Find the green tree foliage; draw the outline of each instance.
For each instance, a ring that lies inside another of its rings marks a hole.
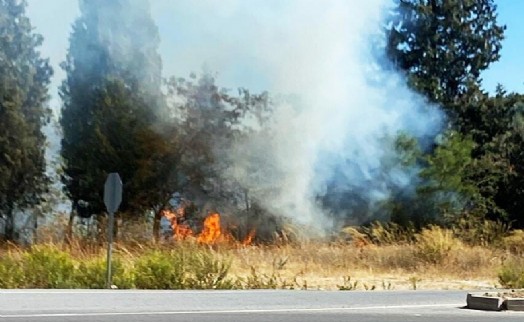
[[[478,186],[483,196],[490,203],[489,216],[493,219],[503,218],[519,227],[524,226],[524,219],[522,215],[524,192],[522,188],[524,181],[524,168],[522,167],[524,154],[523,146],[524,140],[524,96],[519,94],[507,94],[500,87],[495,97],[484,97],[475,114],[479,117],[476,126],[472,126],[471,132],[478,142],[478,148],[473,151],[477,161],[471,178]]]
[[[453,131],[449,131],[444,135],[439,144],[432,153],[425,156],[424,161],[427,165],[420,171],[420,176],[423,180],[419,187],[417,192],[418,198],[427,208],[426,213],[431,214],[433,218],[443,217],[449,220],[454,220],[466,209],[472,208],[479,197],[479,193],[477,188],[474,183],[468,180],[468,176],[473,162],[471,155],[475,143],[469,137],[463,137],[460,133]]]
[[[450,130],[442,134],[434,148],[430,153],[424,153],[415,139],[404,134],[398,136],[395,143],[395,147],[400,158],[396,161],[403,167],[418,169],[417,173],[418,181],[414,182],[417,188],[413,191],[394,190],[393,196],[387,205],[391,211],[393,221],[404,225],[412,223],[419,227],[434,223],[447,224],[452,223],[459,218],[463,211],[479,212],[480,210],[476,208],[479,197],[478,187],[468,178],[474,161],[471,155],[475,145],[471,138],[463,136],[459,132]]]
[[[482,91],[480,74],[493,62],[499,59],[505,27],[497,23],[496,5],[493,0],[442,1],[438,0],[399,0],[391,16],[391,22],[388,26],[388,40],[387,53],[399,69],[405,72],[412,87],[427,97],[430,101],[440,104],[448,114],[454,134],[438,144],[425,159],[424,167],[421,173],[424,182],[417,191],[422,199],[430,202],[431,207],[423,210],[439,208],[445,213],[455,208],[455,212],[465,212],[486,215],[490,218],[524,225],[524,221],[520,213],[522,202],[521,184],[524,173],[520,170],[522,150],[521,122],[522,118],[522,96],[518,94],[509,94],[499,87],[494,97]],[[450,205],[464,205],[456,208]]]
[[[45,173],[46,165],[44,154],[45,150],[45,137],[41,130],[48,121],[49,111],[45,106],[48,95],[48,87],[52,71],[47,59],[41,58],[38,48],[43,41],[43,37],[33,32],[31,24],[25,13],[26,1],[8,0],[0,0],[0,215],[5,224],[5,239],[14,240],[14,219],[16,211],[38,204],[47,187],[48,179]]]
[[[167,140],[161,134],[165,112],[161,90],[161,61],[157,51],[159,40],[158,31],[151,18],[147,1],[116,0],[112,1],[98,0],[80,1],[81,16],[73,24],[67,61],[62,65],[68,75],[61,88],[63,103],[61,122],[63,136],[61,153],[64,161],[64,172],[63,181],[68,195],[80,215],[100,214],[105,209],[102,199],[104,181],[109,172],[120,172],[124,185],[124,195],[121,210],[131,214],[142,214],[147,210],[155,210],[168,200],[173,190],[170,174],[174,165],[171,161],[173,156]]]
[[[206,202],[212,201],[214,207],[218,210],[226,208],[229,213],[250,208],[251,203],[248,194],[232,176],[227,174],[227,169],[235,163],[230,154],[232,148],[249,133],[262,130],[271,111],[268,93],[252,94],[246,89],[239,89],[237,95],[232,94],[227,90],[217,86],[214,76],[206,71],[199,77],[193,74],[188,80],[180,78],[171,78],[168,84],[170,104],[173,112],[173,122],[175,137],[175,145],[179,147],[178,151],[177,172],[179,180],[179,191],[184,198],[194,201],[201,207]]]
[[[239,89],[238,96],[231,95],[228,90],[218,87],[212,74],[205,71],[197,80],[196,75],[192,75],[190,80],[180,79],[171,79],[169,83],[169,90],[171,97],[178,97],[179,103],[173,106],[175,113],[173,121],[178,130],[179,144],[182,150],[180,163],[183,168],[183,186],[193,189],[205,190],[218,188],[212,188],[226,164],[219,164],[227,161],[227,153],[232,145],[246,134],[259,129],[266,119],[269,112],[268,97],[267,93],[253,94],[244,89]]]
[[[496,6],[492,0],[397,0],[398,4],[392,14],[388,30],[388,44],[387,51],[388,55],[399,68],[407,73],[410,85],[434,102],[445,103],[453,102],[457,98],[467,92],[469,88],[479,86],[481,72],[487,68],[490,63],[498,60],[505,27],[497,24]],[[445,105],[446,109],[452,107]]]

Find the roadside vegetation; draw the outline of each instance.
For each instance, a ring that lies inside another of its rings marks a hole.
[[[411,235],[397,225],[377,223],[367,228],[347,228],[338,237],[329,241],[312,241],[306,242],[290,241],[245,246],[231,241],[213,245],[202,245],[191,239],[183,241],[167,241],[159,243],[142,243],[121,241],[115,245],[113,264],[113,284],[120,289],[289,289],[360,290],[437,289],[472,289],[498,287],[524,288],[524,266],[522,260],[524,237],[523,231],[517,230],[497,236],[497,241],[489,245],[473,243],[454,231],[433,226]],[[105,246],[78,240],[68,244],[55,242],[35,245],[25,248],[13,245],[4,245],[0,252],[0,288],[105,288]]]

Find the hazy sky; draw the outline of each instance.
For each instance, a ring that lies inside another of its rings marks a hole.
[[[257,40],[242,35],[254,35],[245,30],[245,25],[271,24],[273,19],[278,19],[273,12],[268,12],[268,6],[257,7],[255,1],[238,1],[238,6],[223,5],[234,0],[202,0],[198,1],[186,0],[151,0],[153,16],[159,28],[162,43],[160,49],[164,66],[164,74],[185,77],[192,71],[199,72],[205,62],[209,69],[218,73],[219,84],[228,87],[244,86],[255,91],[265,89],[267,84],[259,65],[250,63],[254,57],[245,56],[232,63],[232,58],[222,54],[221,47],[235,46],[236,50],[244,46],[249,46]],[[58,104],[56,87],[65,76],[59,65],[65,58],[72,21],[78,16],[78,5],[76,0],[29,0],[28,14],[37,31],[43,35],[45,40],[41,50],[44,55],[50,58],[55,71],[52,92],[53,99],[51,103],[55,109]],[[524,51],[524,20],[520,17],[524,9],[524,0],[498,0],[499,21],[507,25],[506,38],[502,52],[502,59],[493,65],[483,76],[485,89],[492,91],[498,82],[511,91],[524,92],[524,60],[521,55]],[[285,1],[270,1],[272,6],[284,6]],[[231,36],[224,40],[223,35]],[[237,24],[244,27],[236,28]]]

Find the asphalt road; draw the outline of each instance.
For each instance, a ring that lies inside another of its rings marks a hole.
[[[321,321],[386,321],[390,322],[429,321],[500,321],[524,321],[524,312],[484,312],[464,309],[466,296],[466,291],[369,291],[365,292],[347,291],[275,291],[271,290],[233,291],[138,291],[116,290],[1,290],[0,295],[0,321],[77,322],[110,321],[120,322],[149,321],[161,322],[168,321],[240,321],[247,322],[270,321],[312,322]]]

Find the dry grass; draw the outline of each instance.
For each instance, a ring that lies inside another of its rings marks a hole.
[[[305,283],[309,289],[319,289],[332,290],[341,289],[346,278],[351,277],[350,283],[357,283],[356,289],[473,289],[491,287],[497,285],[497,271],[501,264],[502,258],[496,256],[492,250],[479,247],[466,247],[451,251],[441,263],[437,264],[425,262],[417,257],[417,246],[408,244],[379,246],[371,245],[359,248],[346,244],[336,244],[309,243],[309,244],[277,246],[253,246],[240,249],[219,250],[233,258],[231,273],[240,276],[251,275],[251,269],[255,268],[258,274],[269,276],[276,275],[283,281],[292,282],[296,281],[296,287],[302,287]]]
[[[114,252],[124,265],[131,267],[145,254],[153,250],[170,253],[178,251],[189,252],[210,251],[216,259],[232,263],[227,276],[237,281],[234,287],[245,288],[276,288],[299,289],[343,290],[436,289],[478,289],[498,286],[498,273],[505,262],[519,257],[522,253],[522,232],[516,232],[508,238],[507,247],[471,246],[457,239],[450,231],[435,227],[430,227],[417,234],[409,232],[409,237],[403,236],[403,232],[395,227],[392,234],[382,231],[383,227],[376,227],[376,231],[367,234],[358,234],[356,230],[349,229],[345,233],[352,234],[352,239],[346,236],[335,242],[289,242],[271,245],[259,245],[245,246],[230,244],[207,246],[198,245],[195,241],[152,243],[140,241],[131,241],[115,243]],[[82,239],[67,243],[54,242],[52,246],[68,253],[77,262],[88,261],[105,256],[105,246],[98,241]],[[8,256],[16,259],[24,250],[14,245],[4,245],[0,250],[0,258]]]

